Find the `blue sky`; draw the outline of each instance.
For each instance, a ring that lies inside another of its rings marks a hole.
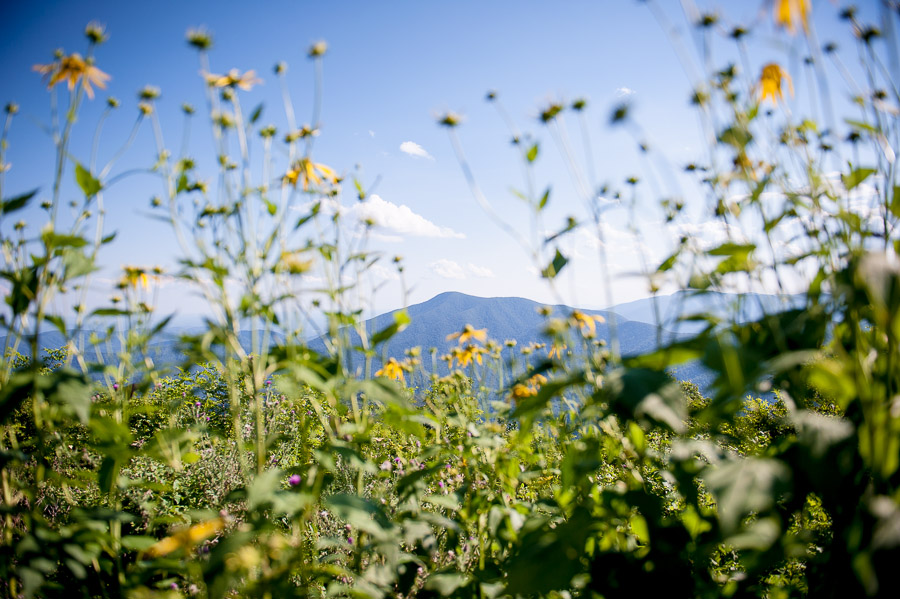
[[[213,35],[212,72],[255,69],[265,83],[240,96],[244,109],[264,103],[262,121],[286,129],[278,85],[271,68],[280,60],[288,62],[290,87],[300,123],[310,120],[313,72],[305,51],[316,40],[326,40],[322,129],[313,158],[349,175],[357,171],[375,195],[364,208],[357,207],[350,188],[343,201],[352,213],[382,220],[370,247],[386,256],[379,281],[385,283],[366,309],[375,313],[400,306],[404,299],[398,282],[391,278],[389,257],[403,255],[410,303],[423,301],[442,291],[455,290],[482,296],[525,296],[542,302],[555,300],[522,251],[480,210],[466,183],[445,130],[436,125],[435,116],[452,109],[466,117],[458,133],[476,177],[491,204],[515,230],[529,231],[529,212],[509,190],[523,187],[521,163],[509,142],[510,134],[494,107],[484,101],[487,90],[497,90],[510,116],[541,145],[534,176],[540,189],[552,185],[551,200],[538,234],[561,227],[568,215],[581,219],[586,215],[553,140],[536,117],[550,102],[588,98],[586,118],[597,182],[624,189],[627,176],[645,177],[648,165],[636,147],[639,139],[667,157],[672,174],[659,177],[680,190],[698,220],[704,206],[692,204],[697,189],[679,172],[682,165],[702,158],[700,133],[688,100],[692,84],[667,35],[642,2],[340,2],[286,1],[261,3],[161,1],[156,3],[104,2],[25,2],[6,5],[0,29],[0,75],[4,82],[1,102],[16,101],[22,108],[11,129],[4,197],[39,186],[46,196],[52,172],[52,143],[39,125],[49,120],[49,94],[31,65],[50,62],[54,48],[84,52],[83,27],[91,19],[104,23],[111,38],[97,50],[97,65],[113,79],[81,113],[71,151],[74,159],[87,161],[94,128],[109,94],[121,99],[121,106],[105,123],[99,153],[104,163],[128,135],[137,113],[137,91],[148,83],[163,90],[157,108],[168,147],[179,147],[182,131],[181,103],[190,102],[203,114],[204,89],[195,52],[184,43],[187,29],[204,25]],[[563,247],[573,260],[559,280],[560,299],[577,306],[601,307],[647,296],[646,282],[624,275],[641,269],[641,252],[651,264],[665,256],[680,231],[665,230],[649,187],[634,212],[645,236],[640,244],[626,231],[630,211],[620,207],[608,211],[607,250],[615,277],[611,292],[604,288],[596,260],[596,240],[587,229],[570,237]],[[96,275],[91,301],[102,305],[122,264],[159,265],[174,273],[179,251],[167,224],[149,219],[151,197],[159,192],[159,182],[149,175],[134,175],[106,190],[107,229],[119,235],[100,257],[104,270]],[[739,22],[754,25],[750,42],[752,70],[792,52],[797,71],[805,40],[775,34],[766,2],[724,2],[723,27]],[[144,123],[133,146],[111,174],[153,164],[155,151],[151,128]],[[156,297],[161,312],[199,313],[204,306],[180,286],[170,281]],[[214,179],[209,130],[201,116],[192,126],[190,153]],[[819,38],[846,40],[831,3],[815,3]],[[611,108],[627,100],[641,132],[608,126]],[[694,40],[676,3],[660,2],[678,28],[675,34],[696,57]],[[580,161],[583,157],[577,120],[566,121]],[[38,209],[24,213],[28,226],[36,232],[44,220]],[[806,107],[801,77],[795,73],[795,108]],[[78,198],[70,163],[64,199]]]

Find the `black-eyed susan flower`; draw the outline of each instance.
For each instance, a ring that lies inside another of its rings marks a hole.
[[[135,266],[123,266],[123,274],[119,282],[118,286],[123,289],[131,287],[136,288],[140,286],[146,289],[149,285],[149,281],[146,268]]]
[[[786,80],[790,94],[793,96],[793,87],[791,78],[777,63],[769,63],[763,67],[759,81],[759,87],[760,101],[762,102],[771,97],[772,105],[777,104],[778,100],[783,100],[782,81]]]
[[[810,0],[775,0],[774,5],[774,21],[776,26],[785,28],[792,36],[796,31],[798,22],[802,26],[805,32],[808,32],[809,20],[809,14],[811,9]]]
[[[324,181],[331,184],[337,184],[340,180],[333,169],[323,164],[313,162],[307,158],[302,158],[294,163],[291,168],[284,176],[284,182],[296,187],[299,182],[305,192],[309,189],[310,184],[319,185]]]
[[[537,395],[538,392],[541,386],[547,382],[546,377],[539,373],[537,373],[522,383],[518,383],[513,386],[511,390],[511,397],[514,399],[520,399]]]
[[[556,357],[561,359],[563,356],[563,352],[567,350],[567,346],[563,344],[552,343],[548,354],[548,358]]]
[[[79,53],[73,53],[69,55],[62,55],[53,63],[43,65],[39,64],[33,66],[33,70],[43,75],[48,81],[48,89],[60,82],[66,81],[69,90],[73,91],[78,81],[82,82],[85,92],[90,99],[94,98],[93,84],[102,89],[106,89],[106,83],[111,77],[94,65],[92,61],[83,59]]]
[[[481,347],[471,344],[467,344],[464,348],[460,347],[454,348],[451,353],[461,367],[465,367],[472,362],[477,362],[480,366],[483,362],[483,355],[488,351]]]
[[[173,552],[181,548],[187,548],[214,535],[223,529],[225,524],[223,518],[215,518],[192,526],[167,537],[159,541],[150,547],[147,551],[147,555],[151,557],[163,556]]]
[[[403,365],[394,358],[390,358],[384,365],[384,366],[374,374],[377,376],[383,376],[387,378],[405,383],[404,369]]]
[[[458,338],[458,342],[461,346],[472,339],[484,343],[487,337],[487,329],[475,329],[471,324],[466,324],[462,331],[450,334],[446,338],[447,342]]]
[[[595,323],[602,323],[606,321],[601,315],[589,315],[577,310],[572,312],[571,318],[572,324],[580,329],[585,336],[592,337],[596,334],[596,327]]]

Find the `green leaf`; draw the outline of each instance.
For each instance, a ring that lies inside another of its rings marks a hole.
[[[869,168],[856,168],[847,175],[842,174],[841,178],[845,188],[849,191],[856,187],[864,181],[875,172],[875,169]]]
[[[41,235],[42,240],[49,250],[68,247],[75,248],[80,248],[88,245],[88,241],[83,237],[76,235],[57,234],[52,231],[44,231]]]
[[[864,122],[856,120],[850,119],[845,119],[845,123],[846,123],[852,127],[866,131],[873,134],[878,132],[878,129]]]
[[[791,477],[791,470],[783,463],[773,459],[751,458],[737,458],[708,469],[703,477],[704,481],[716,500],[720,524],[725,534],[730,535],[739,532],[742,519],[751,514],[757,514],[761,516],[774,507],[782,494],[786,490]]]
[[[91,312],[89,316],[127,316],[131,313],[126,310],[117,309],[113,308],[99,308]]]
[[[557,248],[554,258],[550,264],[542,270],[542,277],[552,279],[556,277],[569,261]]]
[[[88,199],[96,195],[102,188],[101,182],[97,179],[86,169],[80,164],[80,163],[76,163],[75,174],[77,183]]]
[[[528,150],[526,154],[526,158],[529,163],[534,162],[538,155],[539,150],[538,143],[534,143]]]
[[[406,310],[399,310],[393,313],[394,322],[372,336],[371,343],[374,347],[389,339],[406,328],[412,322]]]
[[[116,482],[121,464],[116,458],[109,456],[105,456],[102,462],[98,474],[98,484],[101,492],[108,495],[112,490]]]
[[[457,573],[444,573],[440,574],[433,574],[426,580],[424,588],[430,591],[434,591],[443,596],[451,596],[461,587],[465,586],[469,581],[469,577],[463,574]]]
[[[30,200],[36,195],[39,189],[35,189],[10,199],[0,201],[0,214],[4,214],[16,211],[25,207]]]
[[[264,106],[265,104],[261,103],[255,107],[249,118],[249,123],[254,124],[258,121],[262,114]]]
[[[546,206],[549,200],[551,189],[552,188],[548,187],[543,194],[538,203],[538,210],[543,210]]]
[[[718,141],[729,145],[741,152],[753,138],[752,134],[745,128],[733,127],[729,127],[722,132],[718,137]]]
[[[354,495],[342,494],[336,494],[326,499],[326,504],[343,520],[353,527],[368,533],[380,540],[386,540],[390,538],[387,532],[394,527],[381,508],[373,502]]]
[[[121,542],[122,546],[127,549],[133,551],[144,551],[156,543],[157,539],[151,536],[141,535],[127,535],[122,537]]]

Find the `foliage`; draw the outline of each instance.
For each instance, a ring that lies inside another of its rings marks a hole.
[[[386,341],[409,323],[404,313],[379,332],[365,331],[355,299],[378,256],[365,251],[366,228],[348,242],[335,206],[343,192],[343,177],[313,157],[320,98],[314,97],[312,125],[299,126],[285,92],[286,134],[277,159],[275,127],[259,124],[262,106],[246,112],[241,100],[257,81],[254,71],[212,74],[209,33],[191,30],[187,41],[199,52],[216,154],[217,183],[210,187],[191,156],[176,156],[158,135],[156,173],[165,193],[154,201],[182,244],[181,277],[206,296],[212,316],[202,333],[182,340],[190,358],[175,376],[157,372],[146,350],[168,321],[153,318],[152,291],[159,269],[126,265],[116,301],[89,314],[80,302],[73,330],[96,320],[106,332],[39,356],[41,326],[72,330],[50,307],[73,286],[83,290],[109,237],[102,216],[111,170],[71,157],[70,136],[81,102],[108,78],[95,64],[94,50],[106,37],[101,27],[89,25],[87,56],[61,54],[50,65],[37,65],[54,94],[69,99],[63,121],[54,120],[55,174],[40,235],[26,238],[23,225],[3,237],[7,346],[0,370],[0,477],[3,511],[0,588],[9,597],[93,596],[620,597],[663,591],[676,597],[896,596],[900,494],[900,359],[900,282],[896,164],[898,91],[884,64],[879,30],[862,24],[850,9],[843,15],[856,33],[868,86],[856,98],[862,117],[846,121],[855,161],[840,158],[836,121],[825,128],[782,107],[787,72],[770,62],[755,83],[733,64],[710,71],[693,96],[709,138],[709,165],[690,165],[718,220],[745,234],[705,248],[685,237],[672,255],[646,274],[653,293],[666,276],[697,291],[729,288],[737,282],[807,280],[804,308],[767,313],[751,322],[700,315],[705,330],[639,356],[621,357],[614,334],[608,347],[596,339],[596,317],[545,314],[546,345],[499,344],[473,323],[458,334],[443,378],[423,366],[420,350],[375,362]],[[808,1],[775,2],[776,23],[808,41],[813,69],[826,59],[814,42]],[[557,240],[579,226],[574,216],[563,229],[529,253],[550,286],[569,262]],[[710,397],[671,378],[665,369],[698,359],[715,375]],[[559,146],[568,147],[563,120],[586,110],[586,101],[542,108],[539,119]],[[327,351],[319,355],[302,344],[301,325],[313,306],[327,316]],[[66,229],[59,214],[61,180],[71,172],[84,195],[83,211]],[[578,162],[569,163],[603,247],[600,198],[613,190],[585,185]],[[718,17],[712,13],[694,18],[704,65],[714,65]],[[442,116],[478,201],[493,215],[472,176],[455,130],[459,116]],[[290,290],[313,271],[329,282],[307,305]],[[148,120],[160,132],[153,87],[143,89],[135,128]],[[549,200],[549,186],[531,185],[523,196],[538,216]],[[32,192],[1,201],[0,224],[38,195]],[[542,154],[516,137],[529,178]],[[683,201],[664,197],[660,204],[673,222],[686,218]],[[318,42],[309,51],[319,81],[326,46]],[[259,135],[265,171],[256,174],[251,132]],[[628,106],[618,106],[611,121],[628,127]],[[727,36],[746,58],[742,29]],[[14,114],[10,104],[2,147]]]

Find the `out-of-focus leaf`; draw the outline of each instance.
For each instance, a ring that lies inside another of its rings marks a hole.
[[[742,458],[730,460],[709,468],[703,475],[703,479],[716,500],[719,520],[724,533],[730,535],[739,532],[742,519],[751,514],[763,515],[775,506],[780,497],[788,488],[791,477],[791,470],[783,463],[774,459],[758,458]]]
[[[841,179],[846,190],[852,190],[867,179],[871,175],[875,173],[875,169],[869,168],[856,168],[848,174],[841,174]]]
[[[555,255],[550,264],[542,270],[542,277],[552,279],[558,275],[568,262],[568,259],[561,253],[559,249],[556,249]]]
[[[0,201],[0,214],[5,214],[17,211],[25,207],[28,203],[37,193],[40,189],[35,189],[33,190],[19,195],[12,198]]]
[[[76,181],[87,198],[90,198],[96,195],[102,188],[100,181],[93,176],[91,172],[84,168],[80,163],[76,163],[75,172]]]

